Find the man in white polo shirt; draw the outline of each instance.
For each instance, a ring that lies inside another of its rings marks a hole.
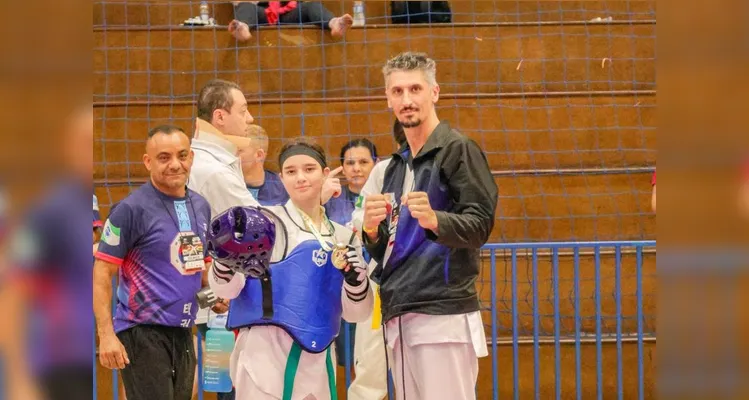
[[[248,146],[250,142],[245,133],[247,126],[253,122],[253,118],[247,108],[247,102],[243,93],[236,83],[218,79],[207,82],[198,96],[196,133],[191,145],[195,155],[194,166],[190,176],[189,187],[204,196],[211,206],[212,217],[233,206],[258,206],[259,204],[247,189],[241,167],[241,162],[237,155],[238,149]]]
[[[233,206],[259,206],[258,202],[247,189],[241,167],[241,161],[237,154],[239,149],[249,146],[251,139],[246,137],[247,126],[253,122],[253,117],[248,110],[245,96],[238,85],[232,82],[216,79],[208,82],[199,93],[197,107],[197,116],[195,134],[191,145],[195,155],[188,186],[207,200],[211,209],[211,218]],[[206,333],[209,314],[208,309],[199,309],[195,322],[202,335]],[[218,393],[220,400],[233,399],[233,393]],[[213,312],[227,312],[226,303],[223,308],[214,306]]]

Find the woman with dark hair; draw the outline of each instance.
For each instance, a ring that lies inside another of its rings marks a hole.
[[[377,161],[377,151],[375,145],[369,140],[365,138],[358,138],[350,141],[343,146],[340,153],[343,174],[347,182],[347,186],[342,186],[340,195],[329,200],[325,207],[331,220],[343,225],[347,225],[350,223],[357,199],[361,191]]]

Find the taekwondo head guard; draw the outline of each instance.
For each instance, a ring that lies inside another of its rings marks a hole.
[[[235,271],[253,278],[261,278],[267,275],[271,263],[280,260],[285,253],[287,236],[284,224],[277,216],[268,210],[256,207],[232,207],[212,219],[207,234],[207,248],[210,256],[217,262]]]

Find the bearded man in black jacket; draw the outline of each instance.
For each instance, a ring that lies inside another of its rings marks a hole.
[[[478,358],[488,354],[475,283],[479,274],[480,249],[488,239],[494,224],[498,192],[485,155],[476,143],[438,119],[435,108],[439,95],[435,62],[422,53],[405,52],[389,60],[383,69],[388,104],[405,129],[407,143],[394,154],[386,171],[381,194],[365,198],[362,231],[367,250],[379,264],[371,276],[379,283],[386,345],[393,350],[393,378],[398,399],[475,399],[475,386],[478,374]]]

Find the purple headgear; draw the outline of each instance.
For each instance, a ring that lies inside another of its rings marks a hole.
[[[232,207],[213,218],[206,235],[208,253],[215,261],[235,271],[254,278],[264,277],[269,268],[276,238],[276,226],[274,221],[270,212],[256,207]]]

